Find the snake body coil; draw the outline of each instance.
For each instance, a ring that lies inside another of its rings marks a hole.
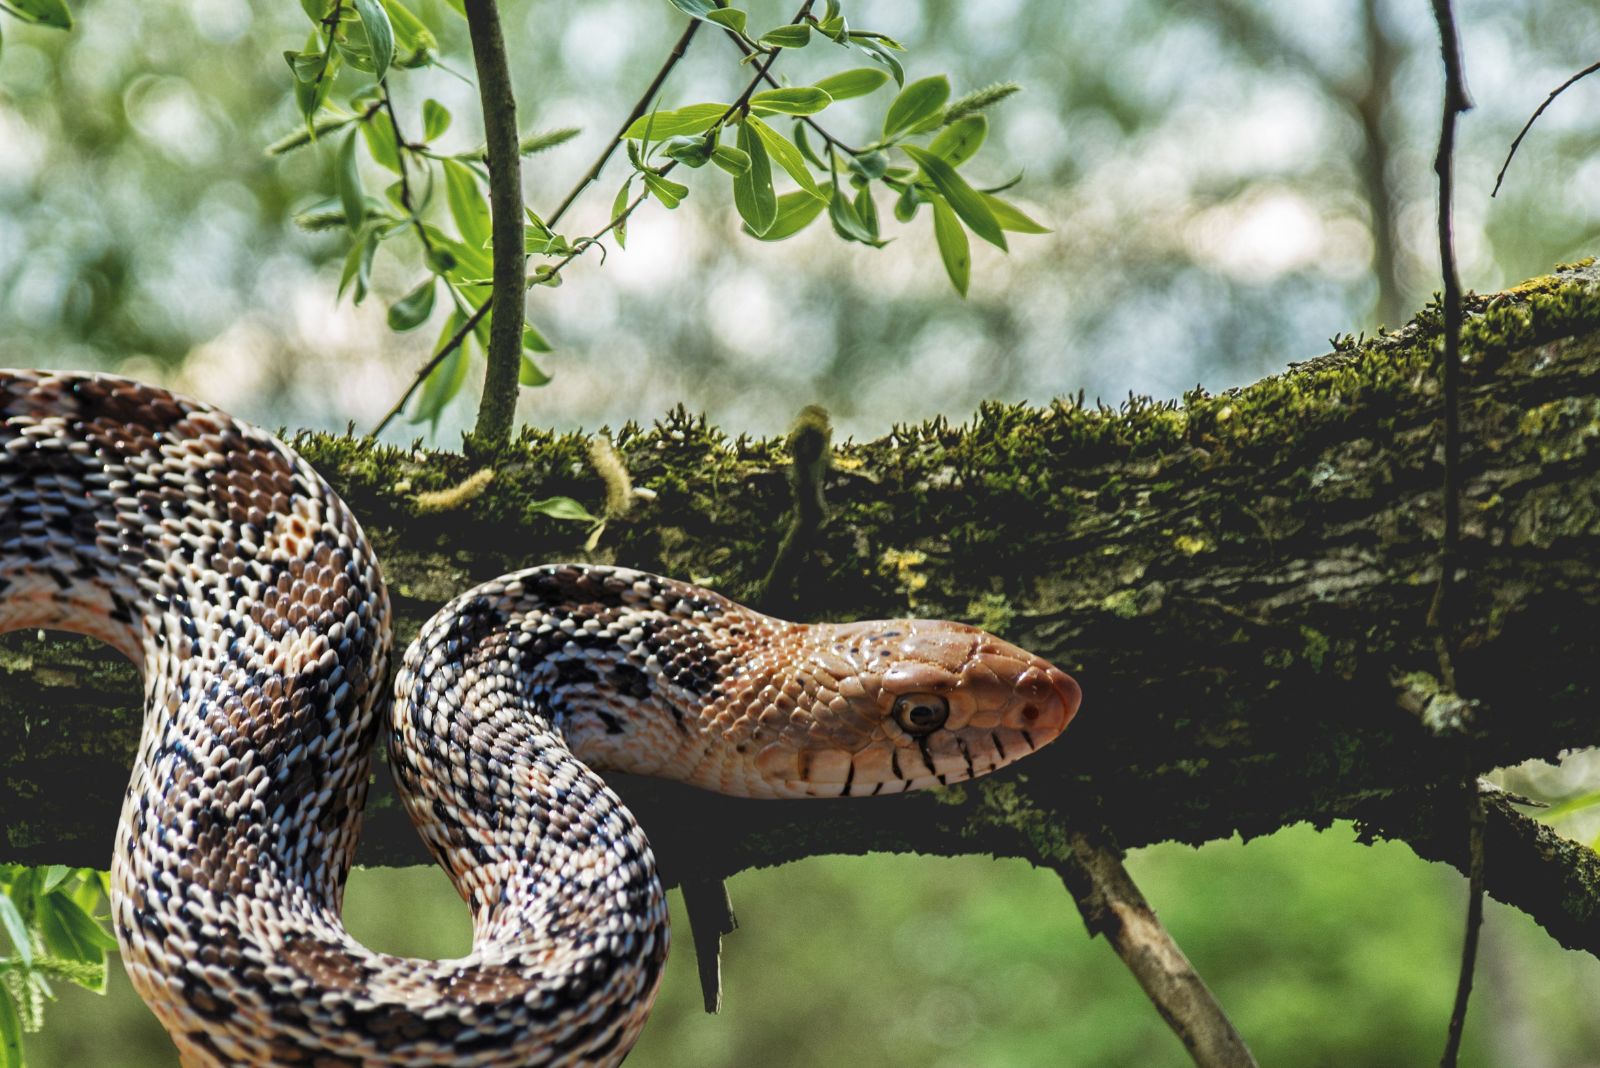
[[[414,961],[368,951],[344,932],[339,911],[366,791],[389,647],[390,607],[377,564],[354,517],[308,464],[270,434],[158,389],[107,376],[0,371],[0,630],[49,626],[97,636],[142,665],[147,714],[114,848],[112,916],[130,978],[175,1040],[186,1066],[527,1065],[616,1064],[633,1044],[648,1012],[667,952],[666,908],[649,847],[632,817],[591,768],[670,777],[727,793],[764,797],[874,795],[971,778],[1031,752],[1060,733],[1078,706],[1077,686],[1049,664],[970,627],[927,620],[803,626],[763,616],[704,589],[626,569],[573,565],[541,567],[500,578],[459,596],[428,623],[405,654],[389,709],[389,757],[408,812],[472,909],[474,949],[460,961]]]

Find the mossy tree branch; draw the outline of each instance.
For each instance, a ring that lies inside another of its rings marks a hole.
[[[1054,866],[1076,831],[1105,825],[1121,847],[1265,833],[1296,822],[1354,818],[1368,833],[1408,840],[1422,855],[1465,867],[1460,776],[1600,741],[1600,271],[1584,266],[1467,304],[1462,373],[1461,561],[1474,577],[1455,603],[1458,691],[1474,698],[1453,727],[1416,696],[1440,690],[1428,608],[1437,581],[1440,511],[1437,307],[1397,334],[1337,351],[1241,390],[1113,411],[1059,402],[1045,408],[986,406],[970,424],[909,426],[875,442],[834,444],[825,488],[830,513],[796,567],[797,618],[919,614],[970,619],[1054,659],[1084,684],[1086,706],[1062,742],[1012,769],[965,787],[880,801],[746,802],[635,779],[617,783],[650,832],[668,879],[708,879],[810,855],[888,850],[1021,856]],[[531,503],[561,493],[599,508],[606,492],[583,437],[530,430],[503,455],[493,483],[452,512],[418,512],[416,493],[462,483],[476,471],[471,459],[314,434],[297,442],[363,518],[388,575],[404,642],[445,598],[476,580],[537,561],[580,557],[587,528],[533,512]],[[139,723],[134,672],[103,647],[12,634],[0,657],[0,860],[105,865]],[[613,441],[636,486],[655,494],[609,524],[593,557],[702,580],[736,597],[756,589],[783,535],[790,462],[781,440],[730,440],[680,410],[651,428],[623,427]],[[1600,955],[1600,865],[1587,849],[1559,840],[1499,798],[1488,804],[1489,892],[1531,913],[1563,944]],[[424,857],[385,783],[379,783],[361,850],[366,863],[410,863]]]

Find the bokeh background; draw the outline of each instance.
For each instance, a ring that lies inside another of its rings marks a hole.
[[[1054,232],[1014,239],[1009,257],[976,242],[971,297],[956,299],[940,267],[924,214],[882,251],[839,243],[823,224],[771,246],[742,237],[720,174],[695,171],[689,199],[674,213],[649,205],[631,224],[628,251],[574,263],[562,288],[534,290],[529,313],[557,348],[540,362],[555,380],[522,396],[522,419],[566,429],[651,419],[680,401],[737,433],[780,434],[803,403],[826,405],[842,435],[868,436],[939,413],[962,419],[982,399],[1038,400],[1082,390],[1091,401],[1237,386],[1326,350],[1332,335],[1401,324],[1436,288],[1432,170],[1441,87],[1435,30],[1423,0],[1209,0],[1078,4],[1047,0],[850,0],[851,25],[886,31],[908,44],[910,77],[948,71],[958,92],[1009,79],[1026,88],[995,111],[976,179],[1021,181],[1009,194]],[[380,253],[374,298],[358,309],[334,297],[344,237],[302,232],[292,217],[331,192],[329,145],[272,159],[262,149],[297,124],[281,52],[305,40],[304,14],[289,0],[79,0],[69,35],[5,24],[0,63],[0,364],[115,369],[191,392],[266,425],[369,428],[401,393],[437,330],[390,334],[383,309],[421,276],[418,258]],[[1057,878],[1012,861],[832,857],[735,878],[730,888],[744,928],[726,941],[724,1015],[703,1016],[687,937],[680,937],[661,1003],[631,1063],[651,1065],[1182,1065],[1187,1060],[1106,946],[1089,942]],[[1129,860],[1135,874],[1262,1058],[1271,1065],[1423,1065],[1437,1059],[1452,993],[1466,888],[1453,872],[1334,829],[1291,828],[1262,841],[1145,849]],[[1460,127],[1457,230],[1465,285],[1487,291],[1600,250],[1600,75],[1560,99],[1525,143],[1498,198],[1488,194],[1516,129],[1551,88],[1600,56],[1600,12],[1587,0],[1458,3],[1475,108]],[[548,212],[603,145],[682,27],[666,0],[596,0],[569,6],[502,0],[525,127],[581,126],[581,137],[525,165],[528,202]],[[1526,1067],[1600,1065],[1600,961],[1560,950],[1520,913],[1490,907],[1466,1063]],[[107,1000],[69,990],[28,1045],[37,1065],[172,1066],[172,1048],[117,974]],[[450,956],[466,947],[467,919],[441,875],[420,869],[358,873],[347,910],[356,932],[380,949]],[[666,86],[662,106],[731,98],[744,77],[725,43],[704,32]],[[432,95],[457,116],[447,144],[475,145],[474,88],[442,71],[395,78],[402,117]],[[1509,771],[1513,787],[1557,800],[1600,787],[1600,760]],[[385,437],[451,446],[472,418],[475,380],[434,429],[398,424]],[[598,230],[624,173],[616,163],[571,214],[569,234]],[[776,68],[798,84],[863,61],[814,45]],[[846,139],[865,140],[881,104],[842,104],[824,117]],[[428,0],[412,5],[444,27],[447,61],[470,71],[462,25]],[[789,5],[753,0],[753,26],[786,20]],[[1561,829],[1593,841],[1600,827],[1578,815]]]

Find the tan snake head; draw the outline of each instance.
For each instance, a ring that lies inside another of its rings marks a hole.
[[[1081,695],[1075,680],[1046,661],[972,626],[942,621],[902,620],[813,625],[793,630],[785,643],[793,679],[758,714],[760,725],[746,741],[763,787],[750,791],[785,796],[864,796],[952,783],[985,774],[1032,752],[1059,736],[1077,711]]]

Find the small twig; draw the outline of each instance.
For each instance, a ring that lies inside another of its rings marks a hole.
[[[486,354],[486,373],[474,433],[494,443],[509,439],[514,421],[522,347],[526,261],[518,126],[508,58],[495,0],[465,0],[464,7],[470,31],[484,117],[490,192],[493,257],[492,292],[500,308],[493,319]]]
[[[398,400],[370,432],[375,438],[398,415],[415,392],[444,360],[461,345],[491,308],[493,297],[491,293],[459,329],[436,351],[416,374],[412,382]]]
[[[381,95],[379,103],[391,122],[396,142],[396,154],[400,183],[400,200],[422,244],[431,265],[434,251],[424,225],[420,219],[412,198],[405,155],[412,148],[401,133],[386,78],[380,85]]]
[[[1521,129],[1511,145],[1506,158],[1498,174],[1490,197],[1497,195],[1511,162],[1524,138],[1538,119],[1556,98],[1581,79],[1600,70],[1600,62],[1596,62],[1575,74],[1547,95],[1546,100],[1539,105]]]
[[[328,35],[318,72],[313,82],[313,86],[320,86],[328,70],[342,13],[343,0],[337,0],[328,16],[321,20],[321,24],[326,27]]]
[[[722,1000],[720,957],[722,937],[739,928],[725,883],[721,878],[684,880],[680,884],[696,956],[705,1012],[714,1014],[720,1011]]]
[[[1469,836],[1469,895],[1467,916],[1458,983],[1448,1029],[1446,1046],[1441,1059],[1441,1068],[1456,1068],[1473,980],[1483,918],[1485,882],[1485,839],[1486,817],[1484,800],[1475,776],[1469,774],[1466,779],[1467,813]]]
[[[701,24],[701,20],[692,18],[648,86],[635,103],[604,150],[587,171],[566,195],[546,221],[553,228],[587,186],[597,180],[610,157],[621,143],[627,130],[650,106],[671,71],[684,55],[691,41]]]
[[[1080,831],[1069,834],[1067,857],[1056,864],[1058,872],[1077,903],[1091,937],[1103,934],[1200,1068],[1255,1068],[1256,1062],[1247,1045],[1132,880],[1115,848],[1099,843]]]
[[[1439,186],[1437,225],[1443,284],[1444,339],[1443,390],[1445,410],[1443,510],[1444,524],[1440,549],[1440,580],[1429,621],[1437,628],[1440,666],[1445,689],[1459,693],[1454,665],[1454,585],[1459,556],[1461,476],[1460,469],[1460,333],[1464,314],[1453,240],[1453,152],[1457,117],[1473,106],[1466,85],[1459,35],[1450,0],[1432,0],[1445,72],[1441,130],[1435,165]],[[1468,830],[1471,870],[1467,926],[1457,990],[1441,1064],[1442,1068],[1455,1068],[1472,984],[1483,905],[1484,808],[1476,786],[1476,777],[1467,777],[1469,801]]]
[[[829,147],[853,157],[860,156],[863,152],[836,138],[810,116],[801,116],[802,121],[821,137]],[[726,36],[746,58],[755,52],[740,35],[730,29],[725,29]],[[774,88],[782,87],[775,77],[763,70],[761,76],[763,82]]]
[[[1463,316],[1462,300],[1453,239],[1453,154],[1457,116],[1472,107],[1465,83],[1461,49],[1450,0],[1432,0],[1440,35],[1445,78],[1441,132],[1434,166],[1439,184],[1437,227],[1443,286],[1443,365],[1444,441],[1443,530],[1440,549],[1440,578],[1428,622],[1438,629],[1441,672],[1446,689],[1457,690],[1453,661],[1453,619],[1455,574],[1458,567],[1460,524],[1460,334]]]

